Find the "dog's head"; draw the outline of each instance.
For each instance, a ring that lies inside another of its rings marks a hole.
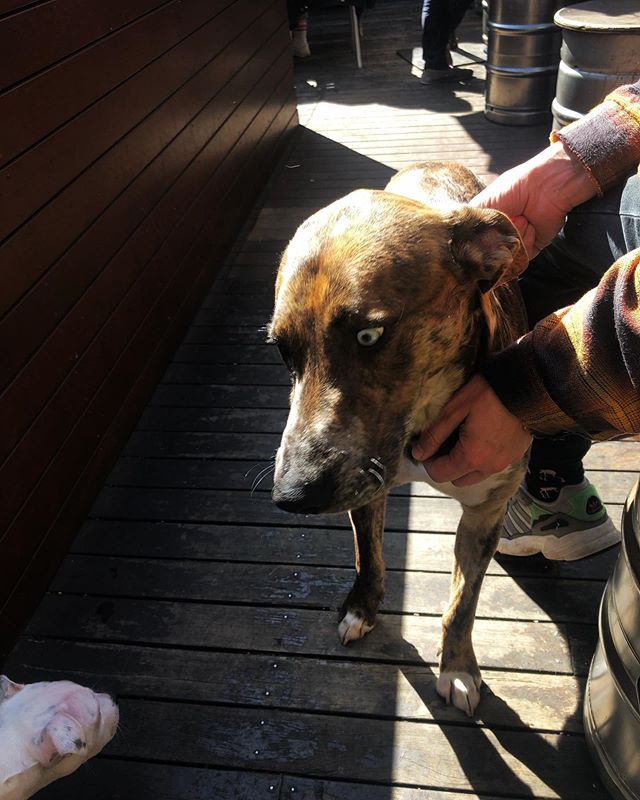
[[[467,373],[465,349],[471,346],[474,312],[479,294],[516,276],[526,265],[525,251],[509,219],[498,212],[462,208],[444,213],[389,192],[358,190],[315,214],[299,228],[283,255],[277,279],[275,308],[269,332],[292,376],[291,410],[276,460],[273,499],[282,509],[306,513],[335,512],[363,506],[391,483],[413,436],[436,415]]]

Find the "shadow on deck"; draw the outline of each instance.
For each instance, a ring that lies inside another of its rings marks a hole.
[[[381,0],[364,17],[364,70],[354,69],[346,16],[340,8],[311,17],[312,57],[297,68],[301,128],[166,373],[49,591],[5,667],[16,681],[70,678],[118,695],[123,727],[102,756],[41,793],[43,799],[263,800],[288,797],[331,800],[455,800],[462,797],[600,799],[606,797],[589,762],[582,734],[581,701],[584,681],[597,636],[596,613],[601,591],[617,554],[610,552],[577,564],[553,564],[537,559],[493,561],[484,585],[474,639],[487,687],[476,719],[470,720],[442,704],[434,689],[440,614],[446,602],[457,504],[424,485],[400,489],[390,502],[386,536],[387,594],[380,624],[365,640],[343,649],[336,638],[336,612],[353,579],[351,535],[345,518],[287,516],[270,505],[268,476],[261,477],[277,446],[288,403],[288,378],[273,347],[265,344],[263,327],[270,315],[273,278],[278,256],[297,224],[313,210],[357,187],[382,187],[394,170],[413,160],[448,157],[462,160],[487,179],[543,147],[547,130],[500,128],[482,117],[484,67],[476,64],[470,84],[424,88],[397,52],[419,44],[419,4],[408,0]],[[604,444],[591,451],[589,466],[615,519],[635,474],[635,445]],[[479,19],[470,13],[461,30],[461,45],[476,63],[482,56]]]

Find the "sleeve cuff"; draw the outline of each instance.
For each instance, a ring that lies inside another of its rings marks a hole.
[[[533,334],[529,333],[513,344],[501,351],[491,355],[483,370],[484,376],[507,409],[521,420],[524,426],[534,434],[543,435],[555,434],[563,431],[576,429],[576,423],[562,411],[550,396],[540,378],[534,361],[533,342]]]
[[[640,162],[640,86],[637,84],[616,90],[605,99],[602,103],[579,120],[558,131],[551,132],[551,142],[562,141],[569,150],[579,159],[600,194],[613,186],[625,177]]]

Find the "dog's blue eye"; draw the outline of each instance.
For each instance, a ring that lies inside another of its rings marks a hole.
[[[384,327],[375,327],[361,330],[357,334],[357,340],[359,344],[366,347],[374,345],[378,342],[384,331]]]

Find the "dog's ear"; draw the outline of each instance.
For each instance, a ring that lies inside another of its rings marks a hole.
[[[84,752],[86,755],[87,749],[86,736],[80,723],[65,712],[57,711],[42,729],[35,740],[33,754],[40,764],[46,767],[56,764],[66,756]]]
[[[450,230],[450,246],[453,259],[463,270],[464,280],[474,281],[483,293],[500,284],[505,283],[517,277],[527,266],[529,259],[525,248],[515,227],[506,215],[496,210],[476,208],[466,206],[453,212],[449,220]]]
[[[25,685],[16,683],[4,675],[0,675],[0,703],[9,699],[23,689]]]

